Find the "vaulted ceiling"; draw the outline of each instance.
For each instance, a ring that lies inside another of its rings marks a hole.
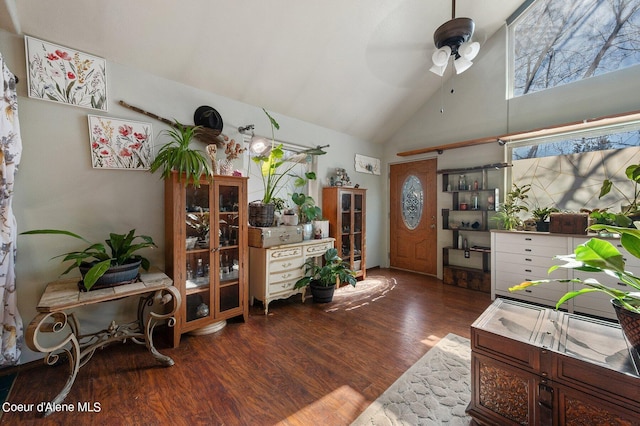
[[[108,0],[1,0],[0,5],[0,28],[70,47],[195,87],[374,142],[384,142],[413,115],[440,86],[441,78],[430,72],[431,55],[434,50],[433,31],[452,17],[452,2],[445,0],[186,0]],[[459,0],[456,5],[456,17],[471,17],[477,25],[474,40],[483,42],[495,33],[524,0]],[[475,61],[482,61],[482,50]]]

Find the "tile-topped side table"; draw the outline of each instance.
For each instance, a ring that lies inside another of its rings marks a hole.
[[[78,279],[69,279],[52,282],[47,285],[37,307],[38,314],[27,327],[25,339],[29,349],[46,354],[44,360],[47,365],[54,365],[59,361],[60,355],[65,354],[69,362],[70,374],[63,389],[48,405],[54,407],[62,402],[70,391],[80,367],[84,366],[91,358],[96,350],[114,342],[130,340],[138,344],[145,344],[152,356],[165,366],[170,366],[175,363],[171,358],[158,352],[153,343],[153,329],[161,321],[167,320],[169,326],[173,326],[175,322],[174,315],[181,303],[181,296],[168,276],[161,272],[153,271],[140,274],[140,280],[134,283],[86,292],[78,290]],[[137,319],[127,324],[117,324],[114,320],[103,330],[90,334],[82,334],[78,320],[73,312],[67,314],[69,310],[128,297],[139,297]],[[53,340],[48,337],[42,338],[41,333],[53,333],[62,338],[58,344],[48,345]],[[154,313],[153,306],[159,307],[170,306],[170,312]],[[52,410],[44,411],[44,416],[51,414]]]

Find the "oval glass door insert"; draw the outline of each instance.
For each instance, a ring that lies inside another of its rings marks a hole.
[[[405,180],[402,187],[402,198],[401,202],[402,206],[402,215],[405,226],[411,230],[415,229],[419,224],[422,216],[423,208],[423,189],[420,180],[414,175],[409,175]]]

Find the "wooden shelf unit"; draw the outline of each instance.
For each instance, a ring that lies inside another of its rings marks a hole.
[[[323,187],[322,210],[323,216],[329,220],[329,236],[335,239],[335,246],[338,250],[338,255],[344,259],[357,274],[358,278],[366,279],[366,189],[345,187]]]
[[[239,316],[248,319],[248,251],[247,178],[215,175],[212,179],[203,175],[197,188],[192,182],[185,186],[185,180],[174,171],[169,179],[165,179],[165,260],[166,272],[173,280],[173,284],[180,292],[183,302],[176,316],[176,323],[171,332],[172,345],[177,348],[182,334],[211,327],[224,320]],[[187,238],[198,238],[195,247],[187,249]]]

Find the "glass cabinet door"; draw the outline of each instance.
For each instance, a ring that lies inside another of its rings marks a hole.
[[[363,209],[364,205],[363,203],[364,199],[362,194],[358,193],[353,193],[353,228],[352,232],[353,238],[353,262],[351,265],[354,270],[361,270],[362,251],[364,243],[363,220]]]
[[[186,226],[186,303],[182,302],[186,308],[186,321],[189,322],[211,317],[213,313],[211,305],[211,291],[210,268],[211,263],[210,248],[210,195],[209,186],[206,182],[197,187],[189,184],[186,189],[186,214],[185,218]]]
[[[215,242],[213,260],[217,266],[217,277],[212,277],[217,280],[216,291],[216,315],[241,308],[241,287],[239,278],[240,256],[239,236],[240,228],[239,218],[240,186],[216,182],[216,193],[218,197],[215,203],[216,221],[218,225],[218,231],[214,238]]]
[[[351,251],[352,245],[350,235],[352,231],[352,198],[351,193],[342,192],[340,196],[341,202],[341,222],[342,244],[340,257],[346,262],[351,263]]]

